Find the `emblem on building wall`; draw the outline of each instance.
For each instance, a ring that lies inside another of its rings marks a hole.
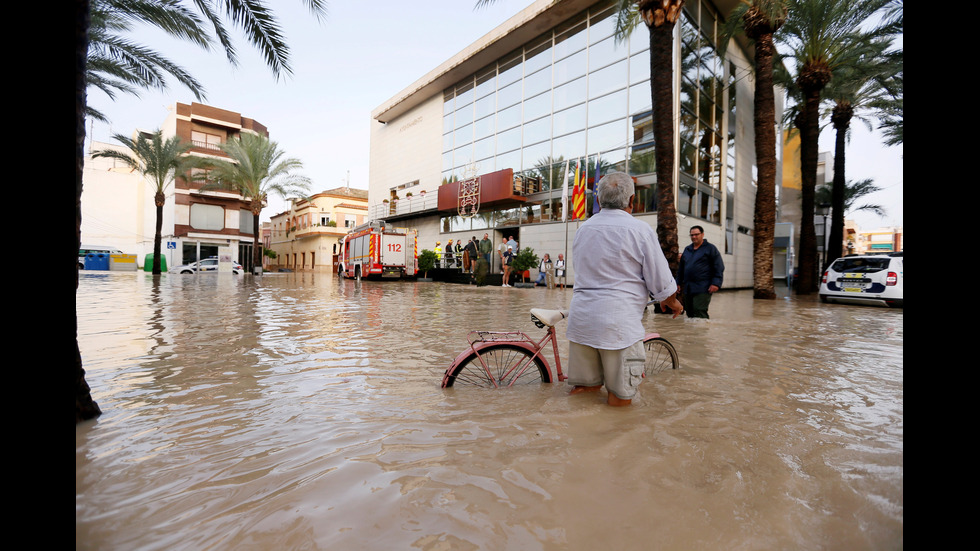
[[[475,175],[476,171],[474,166],[468,166],[463,180],[459,181],[458,196],[458,212],[461,217],[467,218],[475,216],[479,212],[480,201],[481,177]]]
[[[459,182],[458,201],[458,212],[461,217],[471,217],[477,214],[480,204],[480,187],[481,181],[480,177],[476,177],[465,180]]]

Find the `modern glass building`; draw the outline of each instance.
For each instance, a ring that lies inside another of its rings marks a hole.
[[[538,1],[374,111],[372,127],[370,190],[372,217],[420,229],[420,247],[429,248],[436,242],[490,233],[496,244],[512,233],[539,253],[567,253],[578,222],[562,223],[562,184],[577,167],[588,174],[590,213],[593,178],[617,169],[633,175],[637,184],[635,215],[656,226],[655,171],[651,108],[649,33],[642,23],[626,41],[616,38],[617,5],[614,1]],[[737,3],[688,0],[675,33],[675,64],[676,204],[682,237],[692,224],[704,226],[707,235],[726,255],[726,284],[751,286],[751,233],[754,186],[751,66],[740,44],[734,43],[723,60],[718,43],[725,11]],[[507,193],[484,187],[476,213],[456,208],[461,182],[492,174],[492,182],[506,181]]]

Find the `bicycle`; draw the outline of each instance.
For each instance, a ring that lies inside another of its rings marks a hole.
[[[537,342],[522,331],[471,331],[467,338],[470,347],[458,355],[443,375],[442,388],[449,388],[457,385],[490,388],[510,387],[518,385],[554,382],[552,372],[543,352],[547,343],[551,341],[558,382],[565,381],[567,377],[562,370],[558,348],[555,325],[567,316],[567,311],[535,308],[530,311],[532,321],[539,328],[547,328],[546,335]],[[679,369],[678,356],[673,345],[657,333],[648,333],[644,338],[646,357],[644,377],[663,371],[668,368]]]

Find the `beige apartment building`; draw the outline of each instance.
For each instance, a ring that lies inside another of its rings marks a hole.
[[[315,194],[307,199],[293,200],[288,210],[271,217],[270,247],[276,254],[276,258],[269,260],[268,268],[272,270],[285,269],[300,271],[316,271],[335,272],[340,239],[354,227],[366,221],[368,212],[368,191],[342,187]]]

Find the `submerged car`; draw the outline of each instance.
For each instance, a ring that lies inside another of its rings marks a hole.
[[[857,304],[874,304],[892,307],[904,307],[904,294],[903,253],[891,253],[884,255],[849,255],[835,260],[823,275],[819,293],[821,301]]]
[[[201,272],[218,272],[218,261],[217,257],[210,257],[199,261],[175,267],[170,270],[171,273],[186,274],[191,274]],[[237,275],[244,273],[243,265],[233,261],[232,268],[233,273]]]

